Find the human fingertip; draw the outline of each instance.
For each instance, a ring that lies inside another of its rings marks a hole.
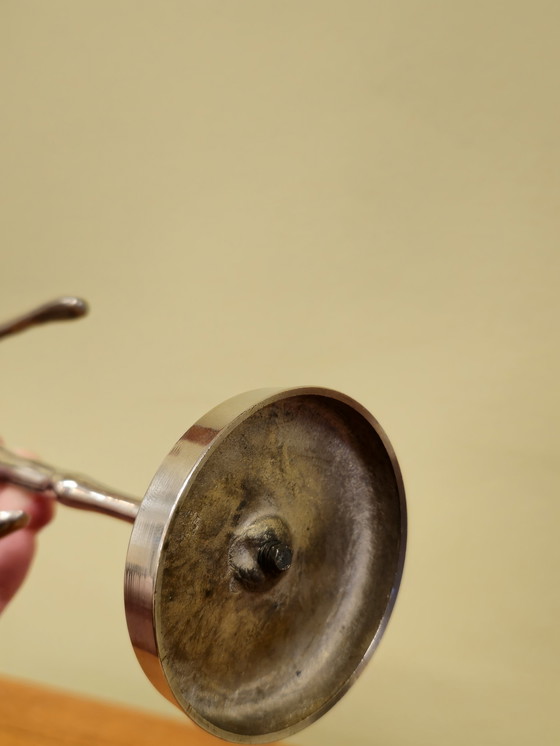
[[[28,528],[34,531],[39,531],[47,525],[53,520],[56,510],[56,501],[52,498],[39,493],[33,493],[32,497],[33,501],[33,509],[31,513],[31,517]]]

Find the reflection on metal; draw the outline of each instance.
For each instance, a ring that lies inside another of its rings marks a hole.
[[[0,338],[18,333],[35,326],[54,321],[72,320],[86,315],[88,311],[88,304],[82,299],[71,296],[65,296],[46,303],[26,313],[0,325]],[[33,462],[2,449],[2,457],[5,473],[0,473],[0,478],[38,491],[49,489],[51,485],[47,473],[50,467]],[[0,511],[0,538],[26,526],[29,522],[29,516],[22,511]],[[40,486],[43,482],[46,486]]]
[[[118,493],[85,476],[73,474],[63,473],[44,463],[15,454],[0,445],[0,479],[16,484],[36,492],[45,492],[66,506],[102,513],[133,522],[138,511],[139,501],[135,498]]]
[[[69,320],[81,317],[87,313],[88,309],[87,303],[83,300],[79,298],[70,296],[57,299],[40,306],[25,314],[5,323],[0,326],[0,338],[23,331],[31,327],[45,323],[55,321]]]
[[[23,510],[13,510],[9,511],[0,511],[0,539],[15,531],[28,525],[29,521],[29,517]]]
[[[64,475],[46,465],[0,450],[0,478],[48,493],[70,506],[96,510],[134,522],[125,569],[125,608],[130,637],[142,668],[157,688],[203,728],[220,737],[240,743],[260,743],[291,735],[320,717],[347,691],[377,646],[393,608],[402,573],[406,540],[406,510],[402,478],[392,447],[377,421],[359,403],[331,389],[309,388],[259,390],[232,398],[206,415],[182,435],[160,467],[141,502],[101,486],[89,478]]]

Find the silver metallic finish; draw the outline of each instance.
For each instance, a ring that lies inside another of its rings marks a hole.
[[[133,523],[138,511],[139,501],[135,498],[112,490],[86,476],[64,473],[47,464],[17,455],[0,445],[0,480],[19,485],[35,492],[43,492],[49,494],[65,505],[76,508],[106,514]]]
[[[86,315],[88,311],[88,304],[82,299],[71,296],[65,296],[46,303],[22,315],[0,325],[0,338],[18,333],[34,326],[50,322],[76,319]],[[14,511],[0,513],[0,538],[27,525],[29,521],[29,517],[21,511],[16,511],[19,515],[15,517]],[[10,454],[10,460],[19,458],[14,454]],[[13,481],[9,477],[5,477],[9,481]],[[29,486],[27,483],[22,486]]]
[[[2,538],[17,530],[26,526],[30,521],[28,514],[21,510],[14,510],[12,511],[0,511],[0,538]]]
[[[392,447],[377,421],[359,403],[335,391],[318,388],[256,390],[233,398],[206,414],[178,441],[156,473],[142,502],[103,486],[88,477],[67,473],[0,447],[0,479],[49,495],[68,506],[104,513],[133,523],[125,570],[125,608],[130,637],[142,669],[161,692],[208,732],[237,743],[262,743],[293,734],[318,719],[348,690],[377,646],[391,614],[401,580],[406,546],[406,505],[401,475]],[[88,307],[78,299],[64,297],[0,327],[0,338],[42,322],[81,316]],[[21,511],[0,511],[0,537],[25,525],[29,517]]]
[[[260,743],[286,737],[315,721],[346,692],[376,648],[392,610],[402,575],[406,540],[406,510],[402,479],[392,448],[376,420],[356,402],[337,392],[316,388],[253,391],[225,402],[196,423],[176,444],[156,474],[144,498],[131,535],[125,578],[125,605],[129,632],[140,664],[158,689],[210,733],[240,743]],[[235,578],[237,570],[228,559],[237,539],[234,526],[240,521],[241,532],[267,518],[287,522],[293,545],[293,564],[278,580],[250,588]],[[354,440],[353,429],[362,431]]]

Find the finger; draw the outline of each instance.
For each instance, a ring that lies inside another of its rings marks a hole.
[[[0,486],[0,510],[21,510],[28,514],[30,519],[27,530],[38,531],[46,525],[52,520],[55,509],[55,500],[40,493],[32,493],[18,486],[9,484],[9,485]]]
[[[25,578],[33,559],[35,548],[35,533],[31,530],[25,528],[2,539],[0,543],[0,613],[12,598]]]

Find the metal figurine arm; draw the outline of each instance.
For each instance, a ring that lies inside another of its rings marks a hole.
[[[55,468],[44,463],[20,456],[0,446],[0,480],[19,485],[35,492],[47,493],[65,505],[76,508],[106,514],[133,523],[138,511],[140,501],[136,498],[117,492],[85,476],[62,472]]]
[[[87,303],[82,299],[70,296],[65,296],[49,302],[38,307],[27,313],[0,325],[0,338],[20,332],[34,326],[49,322],[69,320],[79,318],[87,314],[88,308]]]
[[[64,473],[46,464],[15,454],[0,446],[0,480],[17,484],[36,492],[43,492],[52,496],[62,503],[72,507],[107,514],[131,522],[135,520],[140,500],[117,492],[102,485],[88,477]],[[78,297],[65,296],[46,303],[12,320],[0,325],[0,338],[23,331],[31,327],[49,322],[75,319],[85,315],[88,310],[87,303]],[[26,525],[29,517],[22,511],[0,511],[0,538]]]

